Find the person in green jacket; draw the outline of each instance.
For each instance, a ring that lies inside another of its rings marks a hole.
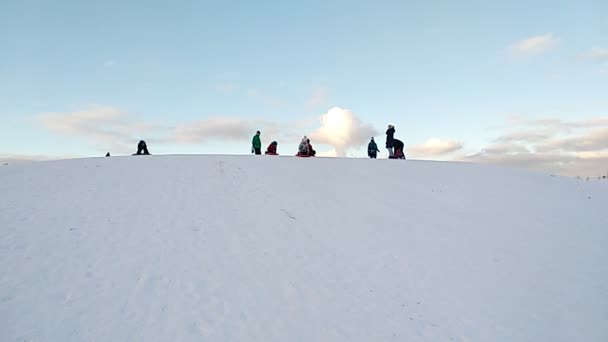
[[[260,136],[260,131],[257,131],[252,140],[252,153],[254,153],[257,155],[261,155],[261,145],[262,147]]]

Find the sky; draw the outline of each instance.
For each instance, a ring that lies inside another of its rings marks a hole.
[[[305,1],[35,1],[0,1],[0,161],[31,160],[134,154],[138,140],[145,139],[152,154],[196,153],[207,154],[250,154],[252,135],[260,129],[264,147],[276,139],[280,155],[295,155],[301,136],[308,136],[319,155],[364,158],[371,136],[383,147],[388,123],[396,127],[395,137],[405,142],[406,156],[411,159],[465,161],[520,167],[542,172],[570,176],[593,177],[608,174],[608,1]],[[388,156],[383,148],[379,157]]]

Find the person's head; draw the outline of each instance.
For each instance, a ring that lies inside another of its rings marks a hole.
[[[389,124],[388,127],[390,129],[395,127],[391,124]]]
[[[258,130],[256,133],[256,135],[260,135],[262,133]]]
[[[273,141],[272,144],[272,145],[276,145],[274,146],[278,145],[277,141]]]
[[[373,142],[374,141],[374,137],[371,137],[371,141]]]

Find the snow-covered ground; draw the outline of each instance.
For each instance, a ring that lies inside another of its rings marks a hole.
[[[99,158],[47,162],[0,167],[0,341],[534,341],[608,341],[608,185],[477,164],[386,160],[235,156],[149,156]]]

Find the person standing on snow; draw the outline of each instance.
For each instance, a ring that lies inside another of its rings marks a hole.
[[[372,137],[370,142],[368,145],[368,156],[372,159],[376,159],[377,157],[377,152],[380,152],[376,143],[375,142],[373,137]]]
[[[257,155],[261,155],[261,145],[260,132],[259,129],[253,137],[252,142],[252,153],[254,153]]]
[[[386,142],[386,147],[388,150],[389,154],[389,158],[393,157],[394,137],[395,129],[393,125],[388,125],[388,128],[386,132],[386,137],[387,135]]]

